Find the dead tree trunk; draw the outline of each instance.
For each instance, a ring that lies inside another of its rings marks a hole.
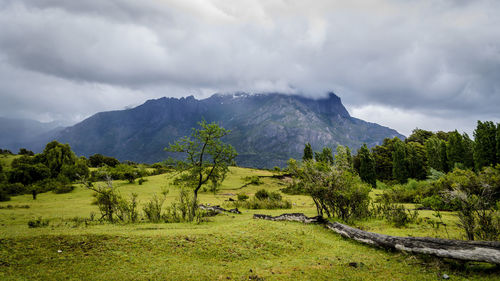
[[[402,237],[380,234],[364,231],[336,222],[329,222],[320,217],[308,217],[301,213],[295,213],[293,214],[284,214],[275,217],[263,215],[255,214],[253,219],[263,219],[277,221],[297,221],[305,223],[322,223],[328,228],[339,234],[343,237],[353,239],[359,242],[388,249],[392,249],[414,253],[431,255],[442,258],[449,258],[459,260],[485,262],[495,264],[500,264],[500,242],[484,241],[469,241],[442,239],[426,237]]]

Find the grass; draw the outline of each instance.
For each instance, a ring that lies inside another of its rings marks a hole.
[[[81,218],[88,218],[91,212],[98,212],[97,207],[92,204],[92,192],[78,186],[73,192],[66,194],[43,193],[35,201],[29,196],[14,196],[10,202],[1,202],[0,207],[0,280],[65,280],[70,279],[103,280],[263,280],[353,280],[436,280],[445,273],[451,276],[452,280],[500,280],[498,267],[477,263],[462,264],[378,249],[347,240],[318,225],[304,225],[299,223],[252,220],[253,213],[277,215],[286,212],[302,212],[308,215],[315,215],[315,209],[311,199],[306,196],[283,196],[294,203],[291,210],[244,210],[242,215],[219,215],[202,224],[187,223],[159,224],[144,223],[117,225],[94,223],[87,225],[81,222]],[[202,193],[200,197],[201,203],[227,204],[229,198],[236,199],[236,194],[242,192],[251,195],[263,187],[273,192],[283,187],[278,179],[264,177],[262,185],[249,185],[240,189],[245,184],[244,177],[253,175],[270,176],[271,172],[233,167],[217,194]],[[175,199],[178,193],[176,188],[169,185],[168,175],[151,176],[143,185],[129,184],[124,181],[115,182],[124,197],[133,192],[138,193],[139,203],[144,203],[155,193],[160,193],[162,188],[169,187],[167,204]],[[383,221],[370,220],[356,223],[357,226],[369,231],[402,236],[448,236],[442,229],[434,229],[425,222],[405,228],[396,228]],[[461,237],[453,222],[456,218],[453,214],[443,212],[443,219],[449,226],[448,232],[454,237]],[[27,222],[38,217],[50,220],[49,227],[28,228]],[[431,211],[421,211],[421,217],[433,218]],[[27,205],[31,208],[16,208]],[[10,204],[15,208],[5,208]]]

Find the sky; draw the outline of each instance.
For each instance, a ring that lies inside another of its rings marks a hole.
[[[321,98],[331,91],[337,93],[352,116],[393,128],[408,136],[415,127],[436,131],[457,129],[471,134],[478,120],[500,121],[500,0],[353,0],[349,1],[323,0],[308,1],[296,0],[93,0],[77,1],[55,0],[1,0],[0,5],[0,116],[33,119],[45,122],[60,120],[70,125],[101,111],[116,110],[137,106],[151,98],[193,96],[204,99],[214,93],[248,92],[252,93],[277,92]]]

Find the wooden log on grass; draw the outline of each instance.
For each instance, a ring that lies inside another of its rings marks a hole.
[[[336,222],[330,222],[325,220],[321,217],[308,217],[301,213],[294,213],[290,214],[284,214],[275,217],[265,215],[255,214],[253,219],[263,219],[275,221],[296,221],[306,223],[320,223],[325,225],[329,229],[339,234],[343,237],[355,240],[359,242],[383,248],[409,252],[419,254],[425,254],[443,258],[447,258],[465,261],[470,261],[485,262],[495,264],[500,264],[500,242],[486,241],[472,241],[454,240],[424,237],[400,237],[374,233],[365,231]]]

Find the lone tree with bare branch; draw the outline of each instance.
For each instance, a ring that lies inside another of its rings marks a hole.
[[[198,192],[202,186],[210,181],[214,185],[220,184],[224,179],[228,171],[228,166],[234,163],[234,159],[237,155],[235,149],[230,145],[222,142],[222,138],[231,132],[221,127],[217,123],[213,122],[209,124],[204,120],[198,124],[201,128],[197,129],[193,128],[191,135],[182,138],[174,143],[164,150],[171,152],[186,153],[186,159],[178,161],[176,166],[179,171],[176,181],[194,190],[192,208],[193,214],[197,208],[197,198]]]

